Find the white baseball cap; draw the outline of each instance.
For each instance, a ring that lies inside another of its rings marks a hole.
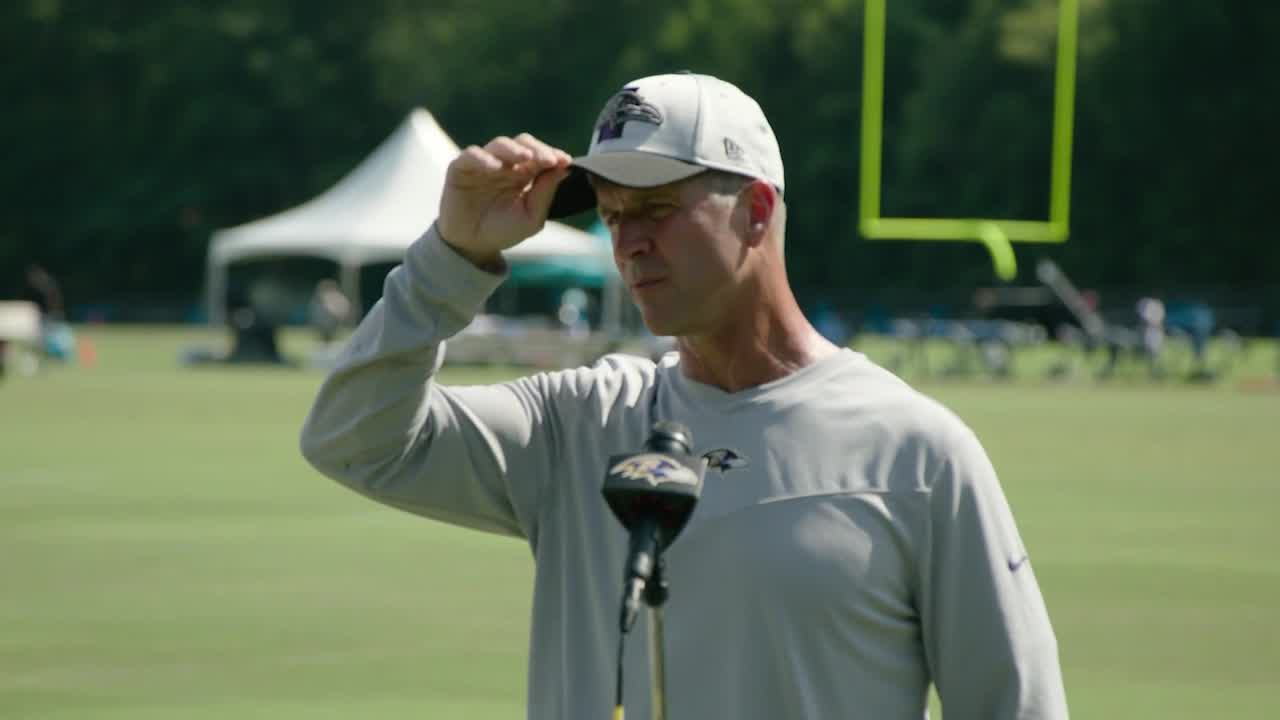
[[[561,182],[549,214],[554,219],[595,208],[595,194],[588,180],[588,172],[621,186],[645,188],[667,184],[713,169],[768,181],[781,193],[784,187],[784,171],[778,142],[759,104],[735,86],[712,76],[684,72],[646,77],[628,83],[606,103],[595,125],[587,154],[573,159],[571,175]]]

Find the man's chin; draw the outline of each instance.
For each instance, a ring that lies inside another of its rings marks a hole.
[[[653,314],[644,314],[642,310],[643,321],[646,327],[652,335],[660,337],[673,336],[679,335],[682,329],[682,325],[673,318],[664,316],[660,317]]]

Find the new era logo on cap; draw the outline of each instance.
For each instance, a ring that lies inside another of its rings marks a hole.
[[[627,84],[608,100],[596,121],[588,153],[573,160],[574,172],[560,184],[549,215],[555,219],[594,208],[595,198],[587,177],[587,172],[627,187],[653,187],[678,181],[711,169],[767,180],[782,193],[784,186],[783,166],[778,143],[758,103],[732,84],[707,75],[678,73],[642,78]]]
[[[745,156],[743,149],[731,138],[726,137],[723,141],[724,149],[726,158],[732,161],[742,161]]]

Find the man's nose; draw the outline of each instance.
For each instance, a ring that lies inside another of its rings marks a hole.
[[[618,258],[630,258],[648,253],[652,248],[652,224],[642,219],[629,219],[619,221],[613,232],[614,253]]]

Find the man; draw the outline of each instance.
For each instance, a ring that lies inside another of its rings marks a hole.
[[[43,267],[37,264],[29,264],[26,269],[23,299],[33,302],[38,306],[44,323],[56,323],[64,320],[64,306],[60,286],[51,274]]]
[[[599,720],[610,712],[626,537],[599,493],[609,455],[637,451],[655,420],[686,424],[708,467],[701,500],[682,535],[665,553],[672,597],[666,607],[667,699],[670,718],[917,720],[925,715],[928,685],[936,683],[948,719],[1066,718],[1055,640],[1034,575],[993,469],[975,437],[958,419],[861,355],[828,342],[805,320],[789,288],[784,265],[784,179],[780,150],[760,107],[736,87],[711,77],[684,73],[643,78],[627,85],[604,106],[587,155],[576,160],[526,134],[467,148],[450,166],[438,219],[387,280],[383,299],[354,332],[338,367],[324,383],[302,433],[303,453],[319,470],[382,502],[439,520],[526,538],[536,559],[527,712],[533,720]],[[595,206],[611,230],[616,263],[650,331],[676,337],[677,350],[658,361],[611,355],[592,367],[540,374],[489,387],[443,387],[433,380],[445,356],[444,341],[465,326],[504,277],[503,251],[537,232],[546,219]],[[630,642],[626,659],[627,707],[634,717],[649,717],[645,643]]]
[[[37,264],[29,264],[26,269],[26,283],[23,294],[23,299],[33,302],[39,309],[41,334],[40,349],[44,357],[60,361],[68,361],[74,359],[76,343],[75,336],[65,318],[65,306],[62,292],[58,282],[45,268]]]
[[[347,322],[351,314],[351,303],[342,291],[337,281],[331,278],[323,278],[316,284],[308,309],[311,325],[316,331],[321,344],[328,345],[334,341],[343,323]]]

